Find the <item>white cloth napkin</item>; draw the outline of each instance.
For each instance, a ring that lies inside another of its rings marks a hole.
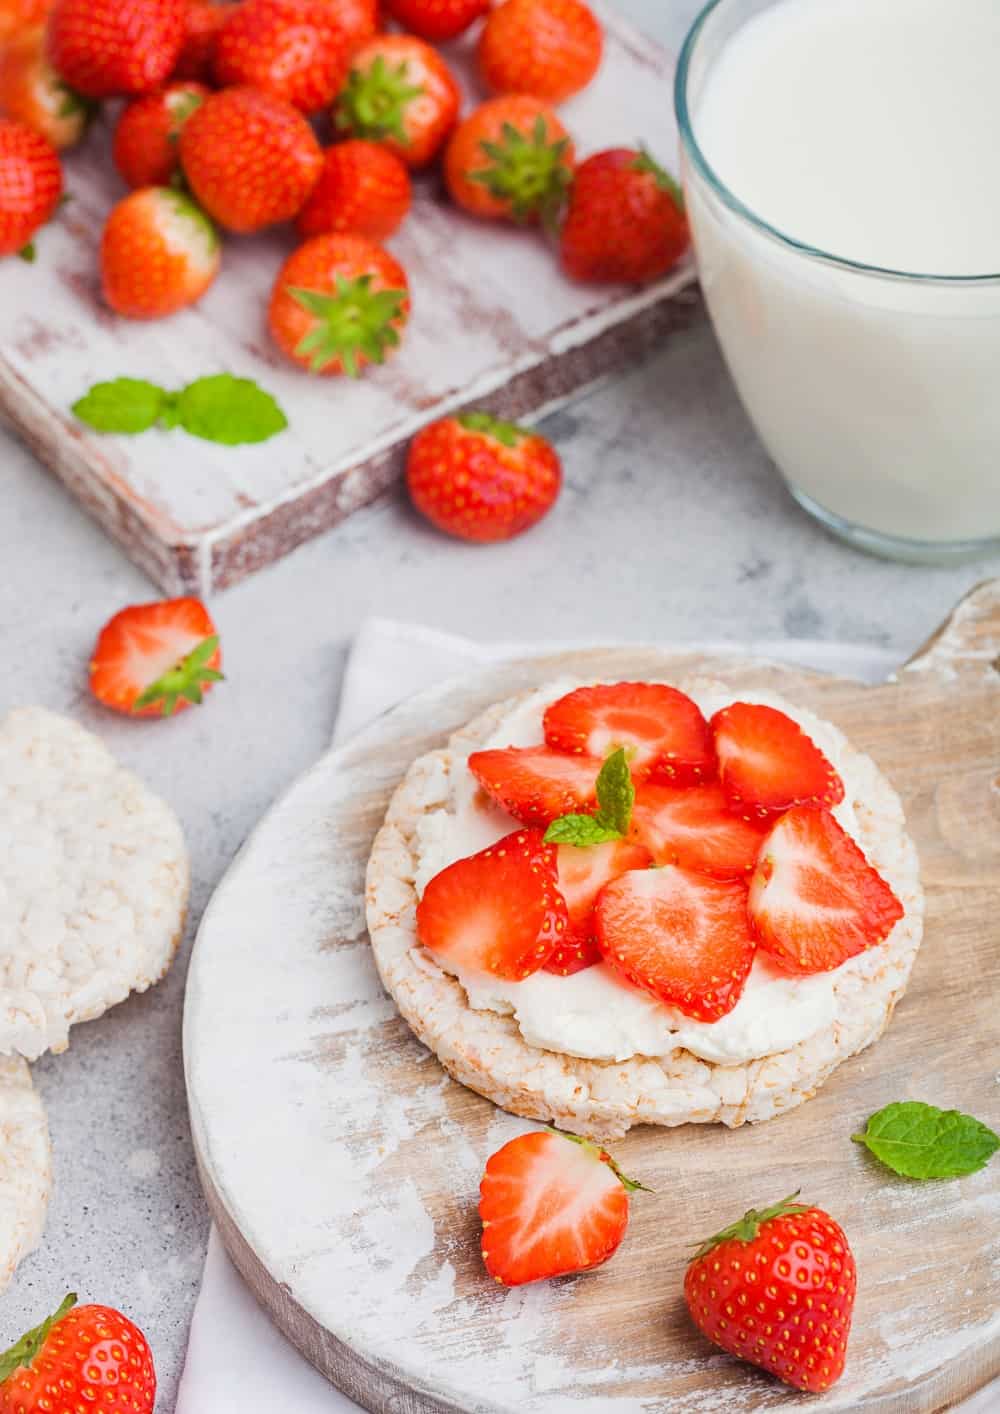
[[[227,1257],[216,1229],[212,1229],[201,1289],[194,1313],[176,1414],[273,1414],[277,1410],[306,1414],[345,1414],[359,1407],[333,1387],[286,1341],[256,1302]],[[407,696],[480,664],[499,658],[551,651],[569,644],[480,644],[422,626],[372,618],[360,628],[346,667],[333,741],[339,743]],[[895,666],[884,650],[865,646],[799,641],[792,643],[761,642],[737,645],[739,652],[876,681]],[[1000,1408],[1000,1385],[994,1385],[961,1407],[961,1414],[987,1414]],[[719,652],[734,651],[730,643],[697,646]]]

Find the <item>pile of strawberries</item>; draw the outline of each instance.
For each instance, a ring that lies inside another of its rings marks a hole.
[[[573,140],[553,107],[589,84],[600,66],[603,44],[601,25],[581,0],[393,0],[333,0],[0,0],[0,161],[0,254],[32,253],[31,239],[60,203],[63,179],[57,151],[79,141],[99,104],[123,98],[110,154],[130,193],[112,209],[103,232],[100,257],[104,299],[117,314],[142,320],[166,316],[198,300],[216,279],[224,257],[219,231],[245,235],[291,221],[302,241],[277,273],[267,315],[271,335],[287,357],[313,373],[358,375],[366,365],[383,361],[399,343],[411,309],[407,273],[384,245],[409,213],[412,175],[439,162],[452,201],[477,217],[545,228],[556,243],[563,268],[574,280],[643,282],[664,274],[686,250],[688,235],[681,198],[672,180],[646,151],[614,149],[577,164]],[[495,95],[462,119],[459,84],[436,45],[453,40],[480,24],[476,53],[483,89]]]

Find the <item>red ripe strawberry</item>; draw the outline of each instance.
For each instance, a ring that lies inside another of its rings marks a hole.
[[[206,212],[228,230],[249,234],[272,224],[293,219],[305,203],[322,170],[322,152],[309,124],[298,110],[273,95],[244,87],[212,94],[190,118],[182,130],[180,144],[181,165],[191,189]]]
[[[0,1414],[71,1414],[88,1407],[101,1410],[103,1414],[154,1414],[156,1379],[151,1350],[139,1327],[115,1309],[100,1305],[75,1306],[76,1296],[68,1296],[56,1313],[26,1335],[0,1357]]]
[[[510,220],[521,223],[554,222],[573,174],[574,149],[568,133],[552,109],[543,101],[523,95],[506,95],[483,104],[458,126],[445,153],[445,179],[453,200],[470,213],[485,218]]]
[[[208,84],[213,79],[214,50],[218,34],[231,17],[237,7],[225,0],[190,0],[183,44],[172,74],[175,80],[191,80]]]
[[[30,243],[35,232],[51,217],[58,205],[62,191],[62,172],[58,156],[48,140],[21,123],[0,118],[0,257],[16,253],[32,259],[34,252]]]
[[[867,861],[862,851],[827,809],[800,805],[783,815],[764,839],[750,887],[748,916],[763,949],[790,972],[813,973],[831,970],[861,952],[884,941],[904,911],[889,885]]]
[[[0,113],[27,126],[47,139],[57,150],[71,147],[82,137],[92,113],[91,105],[70,92],[51,66],[47,57],[44,28],[36,27],[23,30],[0,45]]]
[[[133,188],[168,185],[180,170],[178,143],[181,130],[188,119],[209,94],[209,89],[198,83],[186,81],[172,83],[162,90],[135,100],[122,109],[115,131],[112,149],[113,160],[124,181]]]
[[[649,867],[653,858],[643,845],[628,840],[612,840],[600,845],[583,847],[558,845],[558,886],[567,904],[568,922],[565,934],[545,966],[545,970],[560,975],[569,976],[601,961],[602,957],[596,938],[594,913],[597,897],[606,884],[625,872]]]
[[[456,38],[489,10],[491,0],[387,0],[386,7],[391,17],[405,29],[432,43],[444,43]]]
[[[383,242],[396,231],[408,213],[412,198],[411,182],[407,168],[392,152],[379,144],[359,139],[340,142],[326,150],[320,178],[297,218],[297,229],[304,238],[327,233],[352,233]]]
[[[743,1218],[705,1242],[687,1268],[684,1285],[685,1300],[694,1323],[709,1339],[724,1350],[767,1371],[796,1388],[818,1394],[830,1388],[843,1372],[857,1284],[856,1265],[844,1232],[824,1210],[796,1203],[793,1196],[767,1209],[748,1211]]]
[[[153,319],[167,316],[198,301],[213,282],[221,264],[220,242],[210,221],[188,196],[170,187],[148,187],[136,191],[112,208],[103,232],[100,255],[103,295],[109,306],[119,314],[134,319]]]
[[[350,46],[346,35],[337,22],[335,8],[326,0],[244,0],[217,35],[214,52],[214,76],[220,86],[250,85],[277,97],[310,114],[331,102],[346,78],[350,59]]]
[[[621,148],[598,153],[584,161],[576,170],[560,234],[560,254],[564,270],[575,280],[596,283],[646,283],[662,276],[678,262],[689,246],[689,232],[680,188],[647,152]]]
[[[605,1263],[619,1247],[629,1222],[629,1193],[643,1186],[625,1177],[607,1152],[594,1142],[556,1131],[533,1131],[511,1140],[489,1158],[480,1187],[479,1211],[483,1227],[481,1253],[488,1273],[501,1285],[514,1286],[591,1269]]]
[[[752,965],[756,945],[747,919],[747,892],[744,883],[718,880],[670,864],[661,868],[630,872],[609,883],[599,896],[596,909],[596,930],[601,951],[608,963],[638,987],[699,1021],[716,1022],[731,1011],[739,1000]]]
[[[119,612],[100,631],[90,665],[90,685],[92,693],[103,705],[131,716],[169,716],[201,701],[213,683],[222,679],[218,633],[205,606],[197,599],[190,597],[131,606]]]
[[[630,766],[634,780],[641,781],[650,776],[676,784],[696,783],[715,774],[714,748],[708,726],[696,704],[683,693],[664,684],[638,683],[619,683],[580,688],[551,704],[543,717],[546,744],[561,751],[583,753],[604,759],[615,747],[631,748]]]
[[[543,967],[566,929],[566,906],[556,884],[556,847],[545,844],[540,830],[518,830],[477,854],[453,863],[430,880],[417,907],[416,923],[419,942],[433,953],[464,970],[485,973],[511,981],[521,981]]]
[[[188,0],[56,0],[48,22],[48,42],[50,62],[71,89],[89,98],[100,99],[115,96],[130,96],[149,92],[167,79],[174,68],[185,37]]]
[[[425,427],[412,441],[407,462],[407,479],[410,496],[416,508],[441,530],[469,541],[492,542],[509,539],[533,526],[552,508],[562,485],[561,463],[553,447],[540,434],[479,411],[444,418]]]
[[[334,11],[338,23],[348,42],[349,49],[353,53],[378,32],[381,27],[379,0],[327,0]]]
[[[479,39],[478,64],[486,85],[496,93],[528,94],[556,104],[589,85],[599,68],[603,50],[603,32],[599,22],[583,0],[506,0],[492,11]]]
[[[357,377],[368,364],[382,364],[397,346],[410,311],[407,276],[401,265],[382,247],[362,236],[330,234],[316,237],[304,243],[287,260],[276,278],[267,317],[272,337],[288,357],[313,373]]]
[[[746,878],[755,867],[764,837],[764,824],[741,819],[728,810],[722,788],[716,781],[680,790],[650,783],[638,787],[632,817],[632,834],[650,849],[657,864],[673,864],[721,879]]]
[[[335,123],[341,133],[383,143],[411,168],[420,168],[432,162],[453,127],[459,110],[460,93],[453,75],[437,51],[413,35],[389,34],[374,37],[355,54],[347,82],[336,104]]]
[[[0,47],[24,31],[42,26],[51,7],[52,0],[0,0]]]
[[[844,799],[844,785],[829,761],[795,721],[781,711],[765,705],[738,702],[717,712],[711,721],[722,784],[731,809],[741,814],[754,814],[767,819],[798,804],[812,803],[832,806]]]
[[[601,768],[601,761],[569,756],[542,747],[512,748],[475,751],[468,759],[469,768],[487,793],[505,810],[526,824],[546,826],[562,815],[591,811],[596,805],[596,781]]]

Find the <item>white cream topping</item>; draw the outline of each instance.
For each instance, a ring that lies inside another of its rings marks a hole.
[[[659,1057],[681,1047],[708,1062],[734,1065],[789,1049],[829,1026],[835,1015],[836,977],[860,964],[856,958],[834,972],[798,978],[781,971],[759,952],[742,995],[733,1010],[716,1023],[697,1022],[632,985],[603,963],[566,978],[540,971],[522,982],[506,982],[489,974],[467,972],[438,957],[437,963],[459,980],[473,1008],[513,1016],[527,1044],[586,1059],[622,1062],[636,1055]],[[517,827],[517,822],[488,799],[462,761],[454,762],[449,804],[420,818],[417,828],[417,891],[449,864],[487,847]],[[771,693],[726,694],[696,687],[691,694],[707,718],[736,699],[772,705],[796,720],[845,781],[845,799],[833,812],[845,831],[858,839],[850,769],[845,766],[845,738],[835,726]],[[581,684],[568,679],[547,684],[515,707],[481,749],[537,745],[543,740],[542,719],[546,706]]]

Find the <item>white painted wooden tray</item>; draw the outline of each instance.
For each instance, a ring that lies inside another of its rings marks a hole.
[[[360,380],[309,378],[288,365],[270,344],[264,321],[266,299],[280,264],[295,242],[291,233],[227,239],[222,276],[198,307],[151,325],[112,316],[100,301],[96,251],[105,216],[124,191],[110,164],[108,132],[103,124],[67,163],[71,202],[39,239],[37,265],[0,261],[0,409],[44,461],[164,591],[208,594],[238,581],[325,530],[384,490],[401,471],[406,442],[421,425],[450,409],[475,404],[511,416],[536,415],[637,357],[691,318],[698,306],[690,263],[664,281],[640,291],[575,286],[562,277],[541,236],[464,217],[445,202],[435,177],[420,181],[415,211],[391,245],[411,276],[414,310],[402,349],[390,364]],[[292,424],[281,437],[258,447],[220,448],[173,433],[150,432],[137,439],[97,436],[74,420],[68,408],[93,382],[126,374],[178,386],[193,377],[221,370],[256,379],[279,398]],[[607,9],[607,54],[596,83],[561,110],[583,153],[644,138],[669,163],[675,160],[677,137],[672,114],[672,57]],[[472,92],[471,66],[459,48],[455,64]]]
[[[738,1414],[787,1406],[902,1414],[942,1409],[1000,1373],[1000,1188],[996,1166],[956,1183],[912,1184],[880,1168],[849,1138],[869,1114],[891,1100],[910,1097],[970,1110],[995,1126],[1000,1116],[1000,946],[1000,674],[1000,580],[973,594],[898,681],[877,688],[793,669],[637,648],[582,651],[499,665],[413,698],[324,759],[271,811],[241,853],[206,913],[195,948],[186,996],[185,1053],[194,1143],[208,1200],[232,1258],[279,1326],[328,1377],[369,1410],[541,1414]],[[615,1148],[624,1165],[657,1191],[636,1198],[627,1242],[609,1266],[587,1276],[505,1292],[485,1279],[478,1252],[477,1187],[487,1155],[526,1125],[454,1083],[412,1036],[379,985],[365,934],[362,893],[368,847],[392,789],[410,762],[492,701],[565,672],[587,676],[673,676],[707,668],[737,685],[768,683],[840,724],[900,788],[921,854],[928,899],[927,933],[910,989],[883,1041],[839,1071],[812,1102],[761,1127],[634,1131]],[[759,1203],[800,1188],[845,1224],[859,1261],[860,1291],[847,1374],[827,1397],[799,1397],[707,1346],[686,1318],[681,1296],[687,1245]]]

